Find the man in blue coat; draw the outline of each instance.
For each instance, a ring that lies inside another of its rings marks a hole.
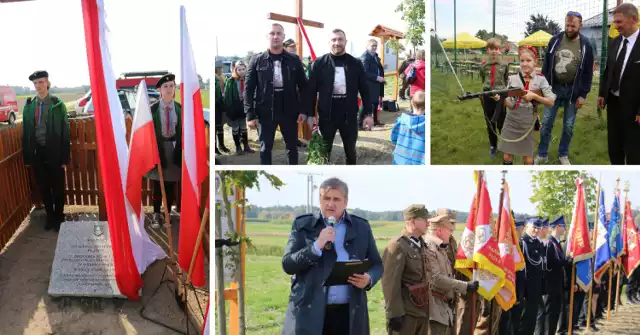
[[[297,217],[294,221],[282,261],[284,271],[292,277],[291,291],[282,333],[284,335],[352,335],[369,334],[369,321],[366,291],[370,290],[382,276],[383,271],[382,262],[368,220],[346,213],[348,198],[348,185],[335,177],[323,182],[320,186],[320,205],[321,213],[307,214]],[[350,277],[347,285],[323,286],[336,262],[344,262],[352,260],[367,260],[372,263],[367,272]]]
[[[535,163],[540,165],[548,160],[548,149],[551,139],[553,126],[559,107],[563,106],[564,114],[562,134],[560,139],[558,155],[561,165],[570,165],[569,156],[569,148],[578,109],[582,107],[589,92],[592,84],[594,55],[593,48],[587,37],[581,34],[582,20],[581,14],[570,10],[565,17],[565,31],[552,37],[545,51],[545,57],[541,71],[551,86],[556,97],[554,107],[545,107],[537,156]]]

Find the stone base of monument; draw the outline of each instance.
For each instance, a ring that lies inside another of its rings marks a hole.
[[[75,222],[63,222],[59,231],[53,264],[49,283],[48,294],[54,297],[66,296],[77,297],[127,298],[119,292],[115,278],[114,265],[108,223],[99,221],[77,221]]]

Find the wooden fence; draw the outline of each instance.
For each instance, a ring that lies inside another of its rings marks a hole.
[[[0,129],[0,249],[1,251],[27,216],[32,208],[32,201],[30,197],[30,180],[28,171],[24,164],[22,152],[22,127],[14,127],[8,128]]]
[[[0,129],[0,251],[30,212],[32,205],[40,206],[41,202],[40,197],[35,186],[35,179],[29,171],[25,168],[22,155],[22,127],[20,123],[17,127]],[[97,149],[95,123],[93,118],[70,120],[70,129],[71,153],[65,176],[66,182],[66,193],[65,205],[90,206],[99,208],[99,218],[102,222],[107,220],[102,184],[99,171],[99,163]],[[143,206],[151,206],[153,202],[151,182],[143,178],[142,191]],[[209,190],[209,177],[203,183],[201,199],[204,207],[204,203],[207,199]],[[129,142],[132,119],[126,118],[127,142]],[[209,131],[207,126],[206,130],[207,148],[207,155],[209,151]],[[179,197],[179,187],[177,191]]]

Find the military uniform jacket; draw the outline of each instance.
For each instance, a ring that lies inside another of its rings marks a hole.
[[[480,76],[483,83],[483,90],[487,91],[488,90],[504,89],[507,88],[508,76],[509,76],[508,69],[508,64],[503,62],[499,59],[495,62],[485,61],[481,64],[480,71]]]
[[[521,247],[525,260],[526,267],[525,268],[526,283],[525,292],[525,298],[538,296],[542,296],[543,292],[543,267],[545,262],[544,257],[544,245],[537,239],[533,238],[526,234],[520,239]]]
[[[432,293],[430,300],[430,320],[435,321],[446,326],[451,326],[455,325],[453,306],[456,292],[461,294],[466,292],[467,286],[466,282],[454,279],[453,271],[447,254],[446,247],[441,247],[442,242],[437,237],[428,235],[425,239],[427,247],[427,262],[429,266],[428,271],[431,277],[432,287],[431,291]]]
[[[382,289],[384,294],[386,315],[387,319],[401,316],[406,314],[417,317],[428,317],[429,286],[428,277],[426,271],[426,245],[421,237],[417,243],[411,240],[409,234],[404,231],[402,235],[391,240],[385,249],[382,258],[384,271],[382,278]],[[425,284],[423,292],[422,301],[412,299],[407,285],[415,285],[418,284]]]
[[[53,96],[51,98],[52,103],[50,107],[45,120],[46,124],[46,159],[52,166],[69,165],[70,153],[70,127],[66,107],[63,101],[57,97]],[[28,98],[23,110],[23,129],[22,140],[24,165],[31,165],[35,163],[36,141],[36,129],[35,120],[37,97]]]

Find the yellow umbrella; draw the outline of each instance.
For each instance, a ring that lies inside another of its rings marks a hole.
[[[527,45],[537,47],[546,47],[549,41],[552,37],[552,35],[542,30],[538,30],[540,31],[535,32],[519,42],[518,44],[519,46],[523,46]]]
[[[619,34],[619,32],[615,28],[613,24],[611,24],[610,27],[609,33],[609,37],[613,39],[614,38],[616,38]],[[640,27],[640,21],[638,24],[638,27]]]
[[[467,49],[482,48],[486,46],[487,42],[483,40],[473,36],[468,33],[461,33],[456,36],[456,45],[458,49]],[[454,49],[454,38],[446,40],[442,43],[443,47],[447,49]]]

